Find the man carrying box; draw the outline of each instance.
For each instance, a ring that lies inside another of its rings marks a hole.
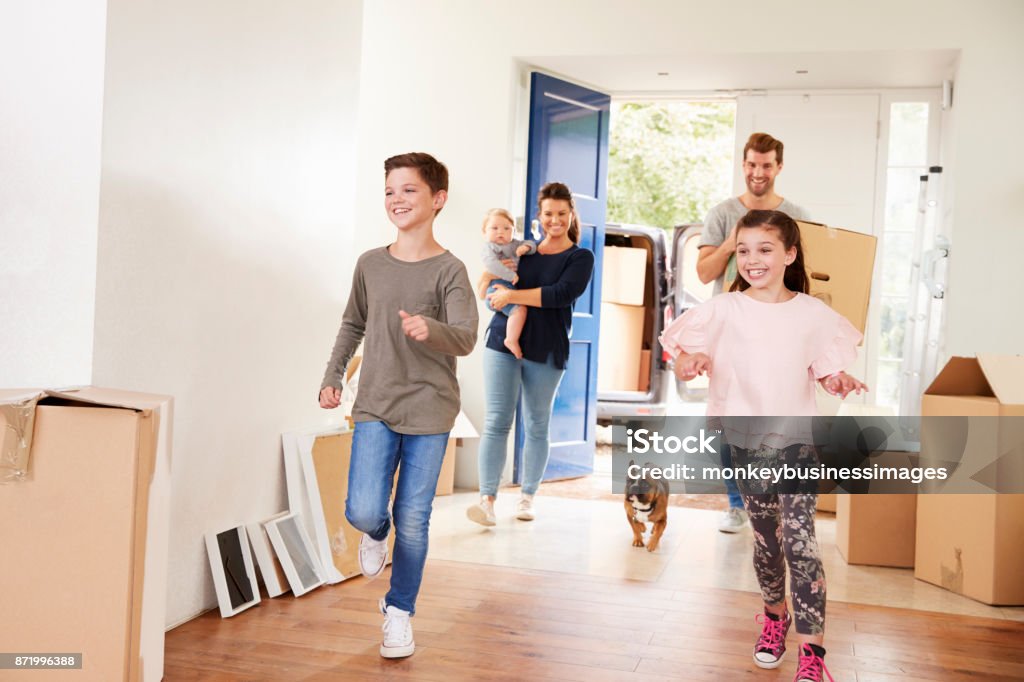
[[[727,291],[736,277],[736,262],[734,253],[736,248],[736,223],[750,210],[758,209],[782,211],[797,220],[807,220],[806,212],[800,207],[775,193],[773,183],[783,167],[783,143],[766,133],[754,133],[748,139],[743,151],[743,169],[746,191],[738,197],[732,197],[713,207],[705,219],[700,241],[697,268],[698,277],[705,284],[714,281],[713,295]],[[746,524],[747,516],[735,481],[729,477],[725,481],[730,506],[720,522],[719,531],[736,534]],[[721,448],[722,465],[731,468],[731,452],[727,444]]]

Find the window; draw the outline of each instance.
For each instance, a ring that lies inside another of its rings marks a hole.
[[[736,101],[689,101],[666,100],[647,102],[612,101],[610,129],[607,221],[616,223],[643,225],[671,230],[674,226],[702,221],[710,208],[731,194],[734,149]]]
[[[880,234],[880,293],[879,338],[875,398],[877,404],[895,409],[899,407],[902,374],[904,370],[904,343],[910,309],[912,286],[916,284],[913,262],[921,257],[923,218],[919,210],[919,199],[923,176],[927,175],[934,148],[932,141],[937,135],[930,122],[935,118],[934,104],[929,101],[890,101],[888,115],[888,140],[885,173],[885,198],[883,218]]]

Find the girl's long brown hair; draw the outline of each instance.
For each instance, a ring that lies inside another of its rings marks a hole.
[[[737,241],[740,229],[753,228],[758,227],[775,230],[783,244],[786,251],[795,247],[797,257],[786,268],[784,275],[784,285],[788,290],[805,294],[809,293],[809,282],[806,271],[799,227],[794,219],[785,213],[774,210],[751,210],[737,223]],[[745,291],[750,285],[738,271],[729,291]]]

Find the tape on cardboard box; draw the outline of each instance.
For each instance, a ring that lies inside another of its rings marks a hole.
[[[42,394],[36,393],[0,404],[0,483],[18,482],[26,479],[28,475],[36,406]]]

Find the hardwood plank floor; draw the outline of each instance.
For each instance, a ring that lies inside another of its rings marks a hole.
[[[791,632],[788,659],[777,671],[760,670],[751,662],[750,649],[759,629],[753,619],[761,603],[754,593],[716,589],[667,589],[655,583],[434,560],[428,563],[414,624],[418,652],[411,658],[389,662],[378,657],[382,618],[376,611],[377,600],[387,590],[387,574],[373,583],[357,578],[335,586],[325,586],[295,600],[287,594],[225,620],[214,610],[167,633],[164,680],[216,682],[231,680],[324,681],[434,680],[438,682],[528,680],[577,680],[581,682],[750,679],[755,682],[793,679],[797,644]],[[826,636],[827,662],[836,681],[887,682],[914,680],[1024,680],[1024,622],[830,602]]]

